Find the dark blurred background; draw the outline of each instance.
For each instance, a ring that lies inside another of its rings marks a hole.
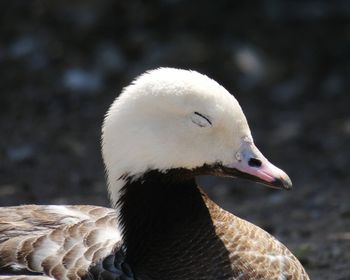
[[[294,190],[290,192],[271,190],[245,181],[204,178],[200,179],[217,203],[240,216],[259,225],[280,239],[301,259],[312,279],[350,279],[350,94],[350,0],[277,1],[195,1],[173,0],[151,1],[12,1],[0,1],[0,206],[29,203],[48,204],[89,204],[108,205],[100,147],[100,126],[108,106],[125,85],[145,70],[161,66],[170,66],[198,70],[217,80],[236,96],[245,111],[257,144],[266,156],[289,173],[294,183]]]

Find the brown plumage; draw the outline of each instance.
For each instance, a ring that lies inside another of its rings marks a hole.
[[[223,279],[227,280],[242,279],[281,279],[298,280],[309,279],[299,262],[284,245],[263,230],[223,210],[196,187],[193,179],[182,181],[152,172],[141,185],[138,180],[126,186],[126,191],[131,190],[138,192],[138,196],[133,193],[126,194],[123,201],[125,208],[143,199],[144,203],[139,204],[135,211],[125,216],[124,225],[130,229],[125,234],[127,244],[131,244],[126,258],[135,272],[137,279]],[[31,272],[39,272],[56,279],[78,279],[91,276],[89,269],[107,256],[121,249],[121,243],[118,235],[116,214],[114,210],[95,206],[69,206],[63,207],[26,205],[15,207],[0,208],[0,254],[1,266],[8,269],[15,267],[24,273]],[[154,184],[155,180],[162,183],[154,187],[158,197],[146,196],[147,184]],[[40,280],[40,276],[16,276],[9,279]],[[136,221],[130,215],[141,213],[146,213]],[[178,206],[177,210],[168,212],[174,206]],[[144,224],[153,226],[143,229]]]
[[[171,170],[165,174],[155,171],[148,172],[140,179],[135,181],[131,180],[123,189],[124,193],[121,197],[121,223],[124,227],[124,241],[127,247],[126,260],[131,266],[137,276],[144,280],[159,279],[177,280],[182,279],[210,279],[222,280],[249,279],[254,280],[271,279],[308,280],[308,276],[299,262],[286,247],[269,234],[260,228],[229,213],[221,208],[208,198],[206,194],[197,187],[193,175],[183,170]],[[151,186],[157,195],[152,195],[147,191]]]
[[[79,279],[87,273],[89,267],[121,247],[119,231],[117,229],[117,217],[112,209],[94,206],[48,206],[24,205],[24,206],[0,208],[0,266],[6,271],[42,273],[57,279]]]

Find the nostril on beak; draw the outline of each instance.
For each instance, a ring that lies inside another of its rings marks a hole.
[[[248,165],[252,167],[261,167],[262,163],[259,159],[254,158],[250,158],[248,162]]]

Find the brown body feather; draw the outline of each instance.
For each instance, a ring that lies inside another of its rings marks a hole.
[[[166,174],[155,171],[148,172],[139,180],[130,180],[123,189],[124,193],[120,198],[121,206],[121,223],[124,228],[124,241],[127,247],[126,260],[134,270],[137,279],[148,280],[158,279],[177,280],[183,279],[222,280],[248,279],[253,280],[309,280],[308,276],[300,263],[285,246],[269,234],[260,228],[229,213],[221,208],[211,200],[197,187],[194,177],[185,170],[169,170]]]
[[[98,262],[120,247],[120,237],[117,227],[117,219],[114,210],[95,206],[48,206],[24,205],[24,206],[0,208],[0,266],[5,270],[20,273],[42,273],[57,279],[79,279],[87,274],[89,267]],[[43,279],[38,276],[28,276],[29,279]]]
[[[145,246],[147,260],[141,258],[143,254],[135,243],[136,254],[140,252],[139,256],[128,255],[129,260],[140,279],[231,279],[308,280],[308,276],[298,261],[283,244],[261,229],[223,210],[197,189],[192,198],[192,213],[182,220],[176,220],[177,211],[168,217],[173,221],[163,221],[166,227],[171,223],[174,227],[164,228],[163,237],[154,232],[154,242],[149,242],[146,230],[138,234],[139,244]],[[89,267],[119,249],[121,244],[117,228],[116,210],[93,206],[44,206],[26,205],[24,206],[0,208],[0,267],[26,272],[41,273],[56,279],[77,279],[89,277]],[[34,275],[19,275],[10,277],[0,276],[0,279],[45,280],[50,278]],[[185,197],[175,197],[171,192],[170,197],[175,200],[182,212],[186,206]],[[156,230],[156,221],[147,221],[152,223]],[[161,214],[162,219],[166,217],[166,213]],[[144,223],[142,217],[138,223]],[[164,242],[168,242],[168,246],[164,246]],[[187,190],[184,195],[189,195]],[[146,210],[140,207],[140,211]],[[147,214],[143,217],[147,220]]]

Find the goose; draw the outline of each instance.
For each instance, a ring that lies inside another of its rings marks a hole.
[[[170,68],[159,68],[144,73],[126,87],[113,103],[106,114],[102,129],[102,152],[112,208],[87,205],[26,205],[0,208],[0,279],[46,280],[57,279],[184,280],[236,280],[240,279],[267,280],[303,280],[309,278],[303,267],[294,255],[282,244],[264,230],[222,209],[210,199],[204,191],[197,186],[195,179],[197,175],[207,175],[245,178],[274,188],[291,189],[292,183],[286,173],[268,161],[255,145],[245,116],[238,102],[226,89],[210,78],[195,71]]]

